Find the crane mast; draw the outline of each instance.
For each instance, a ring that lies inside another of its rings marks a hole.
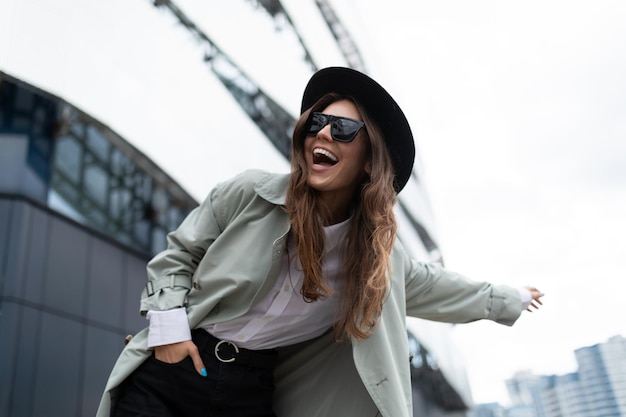
[[[365,73],[367,72],[364,61],[355,41],[342,23],[328,1],[326,0],[314,0],[321,13],[341,52],[350,67]]]

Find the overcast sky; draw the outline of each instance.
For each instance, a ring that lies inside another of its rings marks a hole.
[[[415,131],[447,266],[474,278],[515,285],[534,284],[545,292],[545,307],[539,312],[525,315],[512,329],[485,322],[456,327],[456,333],[463,347],[475,399],[480,402],[507,398],[501,381],[522,368],[545,374],[575,371],[573,349],[601,342],[616,334],[626,334],[623,306],[626,274],[626,40],[626,3],[615,1],[545,1],[513,2],[487,1],[406,2],[384,1],[385,9],[362,15],[362,21],[379,58],[372,65],[391,81]],[[382,22],[393,22],[393,28],[381,28]]]
[[[347,0],[333,2],[343,21],[358,42],[370,74],[380,81],[400,103],[412,125],[436,222],[436,232],[447,267],[476,279],[511,285],[533,284],[545,292],[545,307],[538,313],[525,314],[512,329],[487,322],[457,326],[454,332],[466,361],[475,401],[506,401],[504,380],[523,368],[545,374],[575,371],[574,350],[626,332],[623,309],[626,272],[626,29],[626,3],[619,1],[455,1]],[[246,150],[234,138],[260,135],[208,71],[192,38],[172,22],[171,29],[163,31],[163,15],[146,0],[91,2],[89,17],[75,0],[3,0],[0,5],[0,37],[12,42],[0,42],[0,69],[53,91],[108,124],[161,165],[199,200],[214,183],[252,166],[288,170],[286,162],[267,142]],[[287,108],[297,113],[301,91],[310,74],[293,39],[286,32],[267,39],[260,35],[276,25],[244,1],[178,1],[226,51]],[[312,1],[284,0],[320,66],[342,64],[338,51],[324,46],[330,41]]]

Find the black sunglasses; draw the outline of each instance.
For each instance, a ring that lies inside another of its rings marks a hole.
[[[309,126],[307,131],[307,135],[315,135],[324,128],[327,124],[331,123],[331,137],[336,141],[346,143],[352,142],[358,133],[365,125],[363,122],[349,118],[324,114],[320,112],[313,112],[309,120]]]

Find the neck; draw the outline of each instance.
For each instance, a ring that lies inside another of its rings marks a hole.
[[[345,221],[350,215],[351,199],[335,195],[331,195],[323,193],[318,194],[322,206],[326,208],[327,216],[324,216],[324,226],[328,226]]]

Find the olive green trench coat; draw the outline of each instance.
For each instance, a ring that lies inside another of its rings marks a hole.
[[[393,417],[410,417],[412,413],[409,360],[406,325],[406,315],[443,322],[461,323],[487,318],[511,326],[521,313],[521,302],[518,291],[514,288],[472,281],[437,266],[412,260],[398,240],[391,253],[391,283],[378,326],[370,339],[335,344],[330,333],[311,341],[280,349],[281,361],[276,371],[275,412],[280,417],[378,416]],[[188,216],[176,231],[168,236],[169,247],[148,263],[148,284],[142,295],[140,311],[163,310],[186,305],[190,327],[194,328],[235,318],[245,313],[255,301],[271,289],[280,271],[282,255],[289,230],[288,217],[283,209],[288,176],[255,171],[249,171],[215,187],[205,201]],[[97,413],[97,417],[108,417],[119,384],[152,353],[146,348],[147,332],[146,328],[133,338],[120,355],[109,378]]]

